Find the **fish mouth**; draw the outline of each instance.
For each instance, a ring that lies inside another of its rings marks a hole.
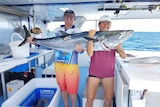
[[[106,45],[104,41],[103,42],[102,40],[101,45],[104,50],[110,51],[109,47]]]

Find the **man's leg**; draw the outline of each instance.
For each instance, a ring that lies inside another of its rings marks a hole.
[[[72,102],[72,107],[76,107],[77,95],[78,94],[70,94],[71,104]]]
[[[62,99],[63,99],[64,107],[68,107],[68,92],[67,94],[66,89],[65,74],[65,68],[63,66],[65,65],[60,63],[55,63],[54,65],[55,69],[54,67],[55,70],[57,83],[58,84],[61,91]]]
[[[64,105],[64,107],[68,107],[68,93],[65,91],[61,91],[63,101]]]
[[[65,76],[66,82],[66,89],[70,97],[71,103],[72,103],[72,107],[76,107],[77,95],[79,80],[79,70],[78,65],[74,64],[70,64],[69,66],[68,64],[65,70],[66,70]]]

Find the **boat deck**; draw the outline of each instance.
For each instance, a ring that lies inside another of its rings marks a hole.
[[[82,101],[82,90],[84,85],[87,78],[88,71],[88,67],[80,67],[80,79],[79,83],[78,96],[77,103],[77,107],[81,107]],[[42,78],[42,71],[45,69],[43,69],[39,67],[38,67],[36,71],[36,78]],[[60,100],[59,107],[64,107],[62,101],[62,97]],[[0,99],[0,103],[1,105],[4,101],[3,96],[1,96]],[[70,100],[69,103],[70,105]]]

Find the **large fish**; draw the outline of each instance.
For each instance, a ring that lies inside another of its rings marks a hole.
[[[133,34],[133,30],[116,30],[112,31],[108,31],[104,32],[98,31],[96,32],[93,38],[89,38],[88,36],[88,32],[87,31],[85,32],[70,34],[66,33],[62,31],[59,31],[60,36],[56,37],[41,39],[34,38],[33,41],[38,44],[49,48],[61,50],[75,50],[75,46],[76,44],[80,44],[83,48],[85,51],[87,44],[88,40],[93,40],[94,44],[94,50],[108,50],[112,48],[113,48],[119,44],[123,43],[126,40]],[[26,35],[25,39],[20,45],[20,46],[24,44],[27,40],[28,36],[30,35],[28,31],[25,26],[25,25],[23,26],[26,33]],[[68,38],[67,40],[65,39]]]

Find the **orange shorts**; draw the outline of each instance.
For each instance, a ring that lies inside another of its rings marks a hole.
[[[78,90],[79,78],[79,68],[77,64],[67,64],[59,63],[55,63],[54,66],[55,67],[54,70],[55,68],[56,79],[61,91],[66,91],[70,94],[76,94]]]

